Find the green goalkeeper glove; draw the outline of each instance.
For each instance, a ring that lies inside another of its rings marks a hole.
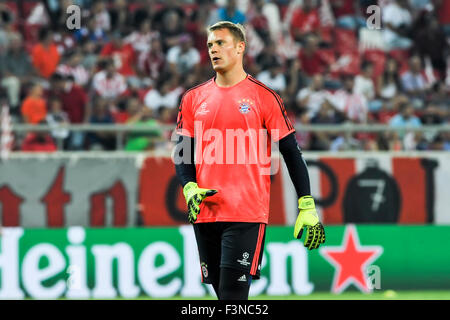
[[[304,246],[308,248],[309,250],[316,249],[323,243],[325,242],[325,232],[323,226],[319,220],[315,207],[314,199],[310,196],[303,196],[298,200],[299,206],[299,212],[298,216],[296,220],[294,231],[294,238],[300,239],[302,235],[304,227],[308,228],[304,242]]]
[[[199,188],[196,182],[188,182],[183,189],[183,193],[185,197],[188,209],[188,218],[189,222],[193,224],[197,219],[197,215],[199,214],[200,210],[199,206],[206,197],[211,196],[217,193],[217,190]]]

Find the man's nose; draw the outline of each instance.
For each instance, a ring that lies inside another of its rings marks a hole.
[[[216,53],[217,51],[217,45],[213,44],[212,46],[211,44],[210,51],[212,53]]]

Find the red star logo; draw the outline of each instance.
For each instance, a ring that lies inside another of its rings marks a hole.
[[[346,289],[351,284],[353,284],[364,292],[371,292],[371,288],[369,284],[367,273],[367,269],[371,264],[375,260],[382,254],[383,250],[382,246],[361,246],[359,240],[358,234],[354,225],[349,225],[345,231],[343,243],[341,246],[329,246],[321,248],[319,252],[327,261],[335,267],[335,272],[331,291],[335,293],[340,293]]]

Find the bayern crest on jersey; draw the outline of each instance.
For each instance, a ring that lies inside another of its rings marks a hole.
[[[252,101],[249,99],[243,99],[238,101],[239,105],[239,109],[240,113],[245,114],[246,114],[250,112],[253,105],[254,105]]]

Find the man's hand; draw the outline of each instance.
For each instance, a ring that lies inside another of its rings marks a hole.
[[[325,232],[323,226],[320,222],[316,212],[314,200],[311,196],[303,196],[298,200],[299,206],[299,213],[295,224],[294,233],[294,238],[300,239],[302,235],[304,227],[308,228],[304,242],[304,246],[308,248],[309,250],[316,249],[323,243],[325,242]]]
[[[200,210],[199,206],[206,197],[211,196],[217,193],[217,190],[199,188],[196,182],[188,182],[183,189],[183,193],[185,197],[187,203],[188,211],[188,218],[189,222],[193,224],[197,219],[197,215],[199,214]]]

